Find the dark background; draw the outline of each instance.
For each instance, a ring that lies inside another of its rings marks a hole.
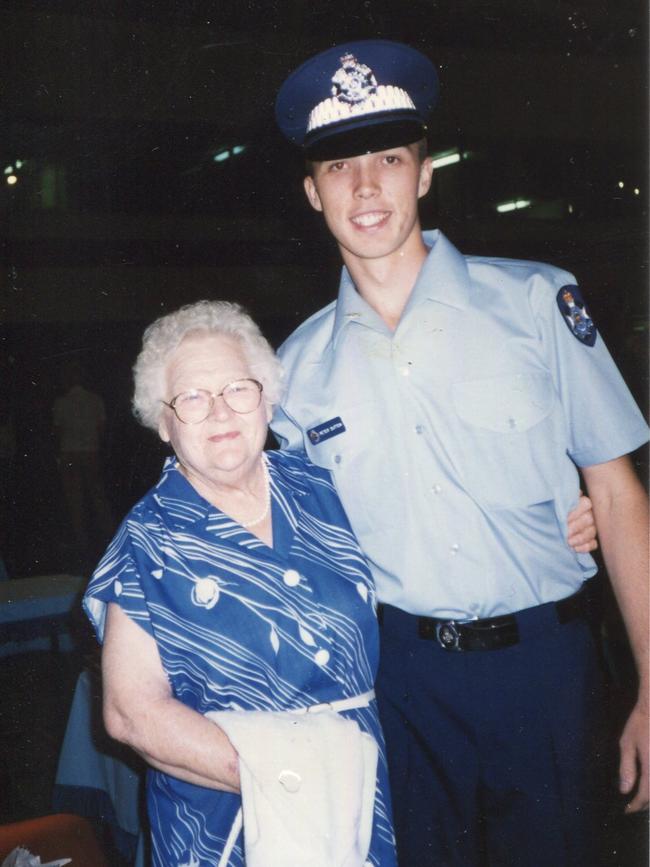
[[[90,559],[75,552],[58,480],[51,411],[64,361],[76,358],[85,369],[89,386],[104,398],[109,416],[104,447],[106,486],[116,521],[156,478],[164,450],[130,415],[131,370],[145,325],[161,314],[205,296],[242,301],[276,346],[306,316],[336,296],[338,253],[301,193],[302,164],[274,127],[274,95],[288,72],[316,51],[349,39],[381,37],[405,41],[421,49],[439,66],[442,98],[432,126],[431,153],[457,150],[464,159],[436,172],[433,189],[421,209],[425,228],[440,227],[463,252],[547,260],[576,274],[596,322],[644,411],[648,405],[648,160],[648,21],[646,0],[525,0],[354,0],[314,3],[309,0],[17,0],[0,3],[0,170],[0,422],[14,429],[16,448],[0,479],[0,553],[12,578],[87,569],[108,540],[96,532]],[[623,712],[632,684],[624,638],[611,605],[608,612],[612,672]],[[612,865],[643,857],[640,843],[624,856],[612,855]],[[497,205],[520,199],[530,206],[500,214]],[[644,451],[634,457],[645,480],[647,459]]]
[[[60,507],[50,407],[58,388],[58,373],[64,360],[77,357],[87,371],[89,384],[105,398],[109,416],[105,453],[108,492],[116,515],[122,514],[156,476],[162,451],[130,418],[130,371],[144,326],[156,316],[204,296],[243,301],[276,345],[305,317],[335,296],[339,264],[336,250],[301,192],[302,164],[274,127],[274,94],[288,72],[316,50],[353,38],[384,37],[407,41],[427,53],[439,67],[442,99],[432,126],[431,152],[457,149],[467,158],[437,171],[433,190],[421,208],[424,226],[441,228],[464,252],[541,259],[564,267],[576,274],[595,319],[641,404],[647,406],[647,12],[645,2],[470,0],[412,0],[407,4],[376,0],[332,2],[237,0],[140,0],[18,0],[0,5],[0,55],[3,59],[0,213],[2,217],[3,265],[0,275],[0,374],[4,414],[13,406],[17,443],[7,524],[0,545],[10,574],[20,576],[69,569],[67,517]],[[497,203],[527,199],[529,208],[498,214]],[[244,150],[218,163],[213,157],[237,146]],[[10,167],[17,183],[6,183]]]

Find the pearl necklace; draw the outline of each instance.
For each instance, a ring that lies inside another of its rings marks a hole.
[[[264,480],[265,494],[265,504],[262,513],[257,517],[249,521],[241,521],[241,526],[247,529],[256,526],[266,519],[269,513],[271,504],[271,489],[269,472],[267,462],[263,455],[261,459]]]

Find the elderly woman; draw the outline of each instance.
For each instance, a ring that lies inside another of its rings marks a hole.
[[[281,372],[273,351],[252,320],[234,303],[201,301],[159,319],[146,330],[135,368],[134,414],[173,448],[157,485],[130,510],[94,574],[83,602],[103,644],[104,716],[108,733],[136,750],[148,763],[147,798],[154,865],[198,867],[251,864],[259,836],[266,848],[254,863],[329,867],[395,864],[385,757],[372,689],[378,654],[374,585],[328,474],[296,454],[263,451],[273,404],[279,400]],[[268,824],[251,810],[265,811],[268,797],[285,800],[274,813],[278,837],[269,842]],[[349,728],[303,727],[328,715]],[[294,768],[291,754],[305,748],[302,770]],[[251,725],[230,729],[229,721],[243,716]],[[353,840],[347,825],[364,826],[368,829]],[[340,791],[325,792],[342,774]],[[350,789],[364,774],[356,800]],[[373,778],[368,810],[368,767]],[[244,790],[243,840],[240,787]],[[310,790],[312,768],[319,785]],[[243,770],[251,793],[247,804]],[[247,834],[254,815],[256,833]],[[324,832],[311,833],[320,820]]]

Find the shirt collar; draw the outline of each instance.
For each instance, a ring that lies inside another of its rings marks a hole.
[[[276,488],[284,495],[293,497],[306,495],[310,493],[310,488],[305,479],[305,474],[302,465],[295,467],[290,461],[285,460],[286,456],[284,452],[277,450],[265,452],[272,486]]]
[[[465,309],[469,301],[469,274],[464,257],[438,229],[421,233],[429,251],[406,305],[406,310],[412,309],[426,299],[461,309]],[[383,324],[381,318],[359,294],[345,265],[342,270],[332,335],[333,343],[336,343],[343,328],[351,322],[358,322],[376,328]]]
[[[162,474],[152,493],[157,505],[162,509],[176,529],[182,529],[207,518],[212,512],[216,511],[195,489],[181,472],[179,464],[175,456],[171,456],[165,459]]]
[[[335,344],[342,329],[351,322],[359,323],[380,330],[385,329],[385,325],[379,316],[357,291],[353,281],[346,267],[342,267],[338,298],[336,303],[332,339]]]
[[[202,497],[180,471],[178,460],[173,455],[165,460],[162,475],[153,492],[154,497],[176,529],[180,530],[210,518],[210,527],[220,529],[237,526],[236,522]],[[265,453],[268,464],[272,488],[276,487],[286,499],[309,494],[309,488],[302,478],[302,474],[283,464],[279,458],[280,454],[272,451]]]
[[[460,309],[465,309],[469,302],[470,278],[465,258],[439,230],[423,232],[423,240],[429,249],[429,253],[424,263],[407,304],[407,308],[411,308],[423,300],[427,299]]]

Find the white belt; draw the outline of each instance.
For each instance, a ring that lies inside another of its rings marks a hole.
[[[358,708],[367,707],[375,697],[375,691],[372,689],[364,693],[346,698],[340,699],[299,708],[289,709],[288,712],[295,714],[317,713],[330,710],[335,712],[339,712]]]

